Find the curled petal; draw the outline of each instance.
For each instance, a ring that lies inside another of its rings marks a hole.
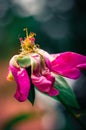
[[[59,90],[58,90],[53,87],[52,88],[49,93],[49,96],[55,96],[59,94]]]
[[[18,68],[14,67],[16,66],[10,65],[10,69],[12,73],[17,84],[17,87],[15,95],[14,95],[17,100],[21,101],[21,102],[26,100],[28,96],[30,89],[30,80],[27,73],[25,69]]]
[[[69,78],[75,79],[79,78],[81,74],[80,70],[82,69],[86,69],[86,56],[81,55],[73,52],[66,52],[64,53],[51,55],[54,56],[55,59],[51,62],[52,69],[51,70],[56,73]]]
[[[59,95],[58,94],[58,90],[55,89],[53,85],[55,80],[54,77],[48,74],[45,76],[42,75],[40,76],[33,75],[31,76],[32,82],[41,92],[44,92],[50,95],[51,96]]]

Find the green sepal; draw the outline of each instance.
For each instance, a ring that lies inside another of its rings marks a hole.
[[[28,97],[29,102],[30,101],[32,105],[34,105],[35,97],[35,89],[33,84],[31,83],[30,91]]]
[[[75,96],[74,92],[73,91],[64,78],[60,76],[56,76],[55,84],[54,85],[57,90],[59,90],[59,95],[52,97],[57,100],[58,100],[69,107],[71,107],[79,109],[80,108]]]
[[[31,59],[28,55],[21,58],[20,56],[17,60],[18,64],[22,67],[25,68],[30,66],[31,64]]]

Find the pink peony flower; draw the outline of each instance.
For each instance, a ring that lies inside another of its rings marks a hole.
[[[51,96],[55,96],[59,94],[59,92],[54,86],[55,80],[55,76],[56,74],[59,75],[73,79],[76,79],[80,77],[82,68],[83,69],[86,69],[86,56],[81,55],[73,52],[66,52],[58,54],[50,54],[43,50],[38,48],[39,47],[35,44],[32,43],[36,40],[34,40],[34,33],[31,33],[30,35],[26,37],[26,38],[21,45],[22,47],[22,52],[18,55],[15,56],[10,60],[9,69],[8,79],[12,79],[11,78],[9,78],[10,71],[11,72],[17,84],[16,95],[15,93],[15,98],[20,101],[25,101],[27,98],[29,94],[31,87],[31,83],[35,85],[39,91],[46,93]],[[30,72],[28,73],[26,68],[30,68],[29,67],[31,68]]]

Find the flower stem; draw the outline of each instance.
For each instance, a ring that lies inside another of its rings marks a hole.
[[[86,126],[85,125],[82,121],[72,109],[65,104],[59,95],[58,96],[60,97],[58,97],[60,101],[64,106],[66,109],[74,118],[79,124],[83,129],[84,130],[86,130]]]

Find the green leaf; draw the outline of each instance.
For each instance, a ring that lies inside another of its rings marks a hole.
[[[35,95],[35,89],[33,84],[31,82],[31,86],[30,91],[28,96],[28,100],[33,104],[31,105],[34,105]]]
[[[23,58],[18,58],[17,61],[20,66],[25,68],[30,66],[31,64],[31,60],[28,54],[27,56],[21,57]]]
[[[53,98],[60,101],[64,104],[68,106],[68,107],[79,108],[79,106],[74,93],[73,91],[64,78],[60,76],[56,76],[56,80],[54,85],[56,89],[60,90],[59,91],[59,95],[58,95],[54,97]]]
[[[24,113],[16,115],[10,119],[4,124],[2,129],[5,130],[12,130],[16,127],[14,126],[19,124],[17,123],[21,123],[23,121],[30,121],[36,118],[37,118],[37,117],[36,113],[32,112],[28,113]]]

